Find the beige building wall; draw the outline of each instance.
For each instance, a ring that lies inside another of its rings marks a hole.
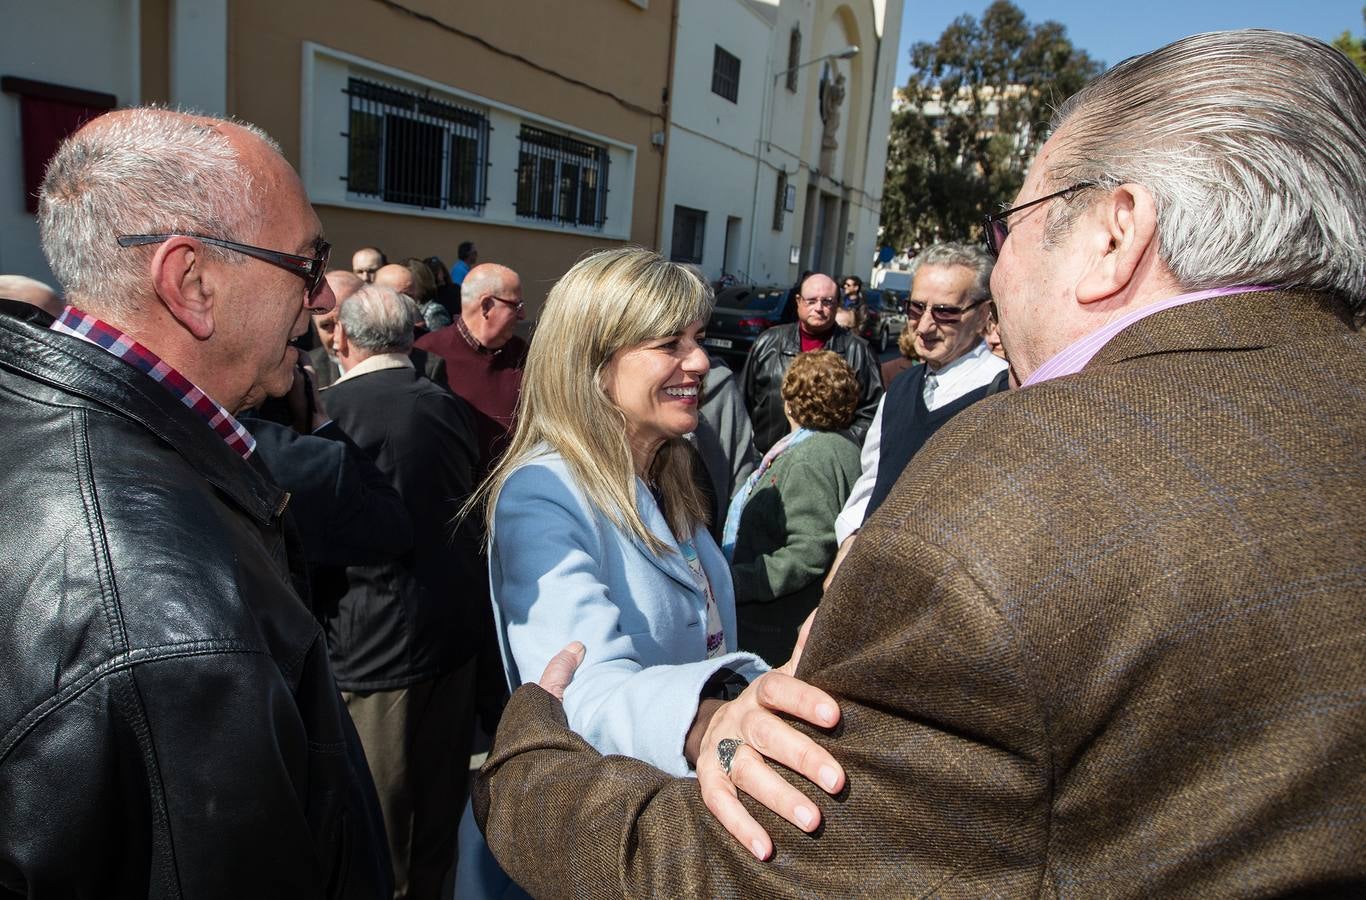
[[[663,128],[663,94],[667,84],[673,1],[655,0],[643,8],[630,0],[520,0],[483,4],[404,0],[409,14],[373,0],[338,0],[325,4],[295,0],[231,0],[229,7],[227,112],[260,125],[279,140],[288,159],[300,166],[304,143],[305,50],[307,42],[482,97],[634,148],[632,181],[615,165],[609,176],[613,202],[625,202],[619,192],[629,192],[630,230],[620,237],[413,214],[318,203],[318,211],[334,249],[334,264],[346,267],[352,251],[370,243],[380,246],[391,258],[436,255],[451,264],[460,241],[473,240],[482,260],[506,263],[522,273],[530,314],[535,315],[549,287],[581,254],[628,241],[653,247],[660,217],[662,157],[650,138]],[[499,52],[460,32],[466,32],[505,52]]]

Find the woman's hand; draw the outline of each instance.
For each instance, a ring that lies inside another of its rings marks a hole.
[[[737,788],[804,831],[813,831],[820,824],[820,809],[768,765],[767,758],[781,763],[834,795],[844,788],[845,774],[832,755],[774,713],[786,713],[823,728],[831,728],[839,721],[839,707],[828,694],[793,677],[815,613],[803,624],[792,658],[782,667],[759,676],[736,700],[724,704],[712,716],[702,739],[696,769],[703,800],[724,827],[760,860],[772,855],[772,839],[739,802]],[[723,738],[744,740],[732,757],[729,775],[722,768],[716,749]]]

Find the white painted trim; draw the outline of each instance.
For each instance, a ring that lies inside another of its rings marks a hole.
[[[633,217],[632,195],[635,181],[638,150],[636,146],[437,82],[406,71],[311,42],[303,42],[300,89],[300,175],[315,205],[443,220],[469,222],[615,241],[630,240]],[[404,89],[425,88],[447,95],[454,101],[483,109],[494,117],[552,129],[604,147],[615,159],[608,177],[608,218],[602,230],[579,226],[551,224],[514,215],[510,195],[490,184],[486,189],[491,203],[479,211],[423,209],[347,195],[316,183],[321,171],[331,171],[329,145],[318,142],[330,140],[331,131],[315,131],[315,116],[328,117],[328,109],[318,107],[320,85],[329,84],[335,70],[358,74],[370,74]]]
[[[412,216],[451,221],[460,221],[492,226],[539,231],[588,238],[601,238],[614,241],[630,241],[630,234],[616,231],[599,231],[583,228],[550,225],[532,220],[517,219],[513,220],[493,219],[478,215],[413,207],[377,202],[372,203],[349,198],[345,200],[325,199],[312,201],[312,205],[319,207],[330,207],[405,216]]]
[[[365,67],[405,82],[424,85],[478,105],[499,110],[522,119],[584,136],[593,140],[614,146],[634,154],[637,150],[636,146],[585,129],[476,94],[394,67],[310,41],[303,44],[305,54],[314,53],[331,57],[349,64]]]

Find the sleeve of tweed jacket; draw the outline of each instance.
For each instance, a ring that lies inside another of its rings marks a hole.
[[[882,514],[862,536],[823,603],[798,675],[835,695],[844,716],[838,732],[822,739],[847,770],[848,786],[841,798],[828,798],[799,779],[789,779],[822,809],[824,825],[808,836],[749,801],[746,806],[775,840],[774,858],[760,863],[723,830],[702,803],[695,781],[675,779],[636,761],[599,755],[566,729],[560,705],[534,685],[515,694],[475,791],[475,807],[494,853],[512,877],[537,896],[773,896],[1038,895],[1048,829],[1049,765],[1034,695],[1019,676],[1019,655],[1002,620],[970,577],[912,532],[881,527],[889,518]]]

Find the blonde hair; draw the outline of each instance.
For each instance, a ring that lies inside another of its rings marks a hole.
[[[696,274],[644,248],[624,248],[597,252],[577,262],[548,292],[525,365],[513,436],[507,451],[467,506],[468,511],[483,502],[490,535],[498,496],[511,474],[537,456],[539,444],[548,444],[560,453],[587,499],[621,529],[627,530],[657,554],[670,549],[645,526],[635,506],[637,486],[625,416],[604,390],[604,369],[615,354],[650,340],[677,334],[693,321],[709,318],[713,303],[710,289]],[[682,437],[666,441],[655,455],[648,475],[655,488],[665,518],[676,539],[684,539],[707,520],[707,506],[693,479],[693,451]]]

